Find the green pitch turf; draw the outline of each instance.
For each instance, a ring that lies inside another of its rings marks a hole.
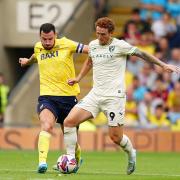
[[[84,161],[82,165],[77,174],[64,175],[52,170],[51,168],[56,161],[59,155],[57,151],[50,152],[48,158],[48,171],[44,174],[38,174],[36,170],[37,170],[37,163],[38,155],[36,151],[5,151],[0,150],[0,180],[52,180],[56,179],[61,180],[124,180],[128,179],[133,180],[159,180],[180,179],[180,153],[137,153],[137,168],[134,174],[130,175],[126,175],[126,168],[127,162],[126,155],[122,152],[83,152],[83,157]]]

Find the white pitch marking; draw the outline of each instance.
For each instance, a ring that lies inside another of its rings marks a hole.
[[[103,175],[101,174],[106,175],[126,175],[125,173],[111,172],[106,172],[99,170],[98,171],[88,172],[90,171],[86,172],[83,171],[82,173],[78,173],[82,175],[84,174],[95,175]],[[149,174],[151,173],[139,173],[137,172],[136,174],[136,172],[132,175],[145,176],[159,176],[174,177],[180,177],[180,174],[167,174],[155,173]],[[22,170],[16,169],[18,170],[14,169],[0,169],[0,172],[10,171],[11,172],[30,172],[37,173],[37,171],[35,170]],[[48,175],[48,172],[57,172],[53,170],[48,170],[47,173]],[[67,174],[63,174],[59,173],[58,176],[62,176]],[[38,178],[33,178],[31,179],[35,180]],[[13,179],[11,178],[5,178],[8,179]],[[46,179],[49,180],[53,180],[51,179]],[[40,180],[39,178],[38,180]]]

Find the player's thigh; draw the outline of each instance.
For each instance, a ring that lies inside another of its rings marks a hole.
[[[77,104],[77,100],[75,96],[62,96],[60,97],[55,97],[55,103],[56,107],[55,105],[54,109],[57,115],[57,123],[61,124],[62,126],[63,124],[65,119],[68,115],[72,108]]]
[[[100,103],[99,104],[100,99],[99,96],[96,95],[92,89],[88,94],[89,95],[86,95],[82,100],[81,99],[77,105],[74,106],[77,107],[78,107],[91,113],[94,118],[99,114],[100,110],[100,105],[99,107]]]
[[[37,111],[39,115],[39,120],[40,118],[41,125],[42,125],[46,124],[45,125],[49,124],[49,126],[52,125],[50,126],[54,125],[57,118],[56,110],[56,106],[54,104],[51,100],[50,98],[52,97],[48,96],[39,96],[38,100]]]
[[[49,109],[46,108],[42,110],[39,115],[39,118],[42,126],[50,127],[54,126],[54,125],[56,121],[56,119],[54,115]]]
[[[72,127],[76,126],[85,121],[88,119],[93,117],[91,112],[88,111],[79,107],[75,106],[70,112],[66,118],[64,122],[64,126],[68,127]]]
[[[104,100],[102,105],[102,109],[108,120],[108,125],[112,127],[114,126],[115,127],[121,125],[125,124],[124,123],[125,106],[126,99],[124,98],[115,97],[107,99]]]

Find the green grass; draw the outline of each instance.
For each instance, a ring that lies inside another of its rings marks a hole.
[[[38,155],[36,151],[0,151],[0,180],[44,180],[42,179],[51,180],[57,179],[62,180],[124,180],[128,179],[133,180],[159,180],[180,179],[180,154],[176,153],[138,153],[137,158],[137,168],[135,173],[130,176],[126,175],[126,167],[127,161],[125,153],[121,152],[84,152],[83,155],[84,162],[83,162],[82,166],[77,174],[64,175],[54,171],[51,168],[54,163],[57,159],[60,154],[56,151],[50,152],[48,158],[48,164],[49,168],[46,174],[39,174],[36,172]]]

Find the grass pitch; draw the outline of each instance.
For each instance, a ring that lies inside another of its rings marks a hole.
[[[82,156],[84,161],[82,165],[77,174],[73,174],[65,175],[52,170],[52,167],[55,163],[58,157],[62,152],[53,151],[49,152],[48,159],[48,171],[44,174],[37,174],[38,155],[37,151],[10,151],[0,150],[0,180],[57,180],[55,179],[62,180],[124,180],[128,179],[133,180],[161,180],[180,179],[180,153],[137,153],[137,168],[134,174],[128,176],[126,173],[127,158],[125,153],[121,152],[83,152]]]

